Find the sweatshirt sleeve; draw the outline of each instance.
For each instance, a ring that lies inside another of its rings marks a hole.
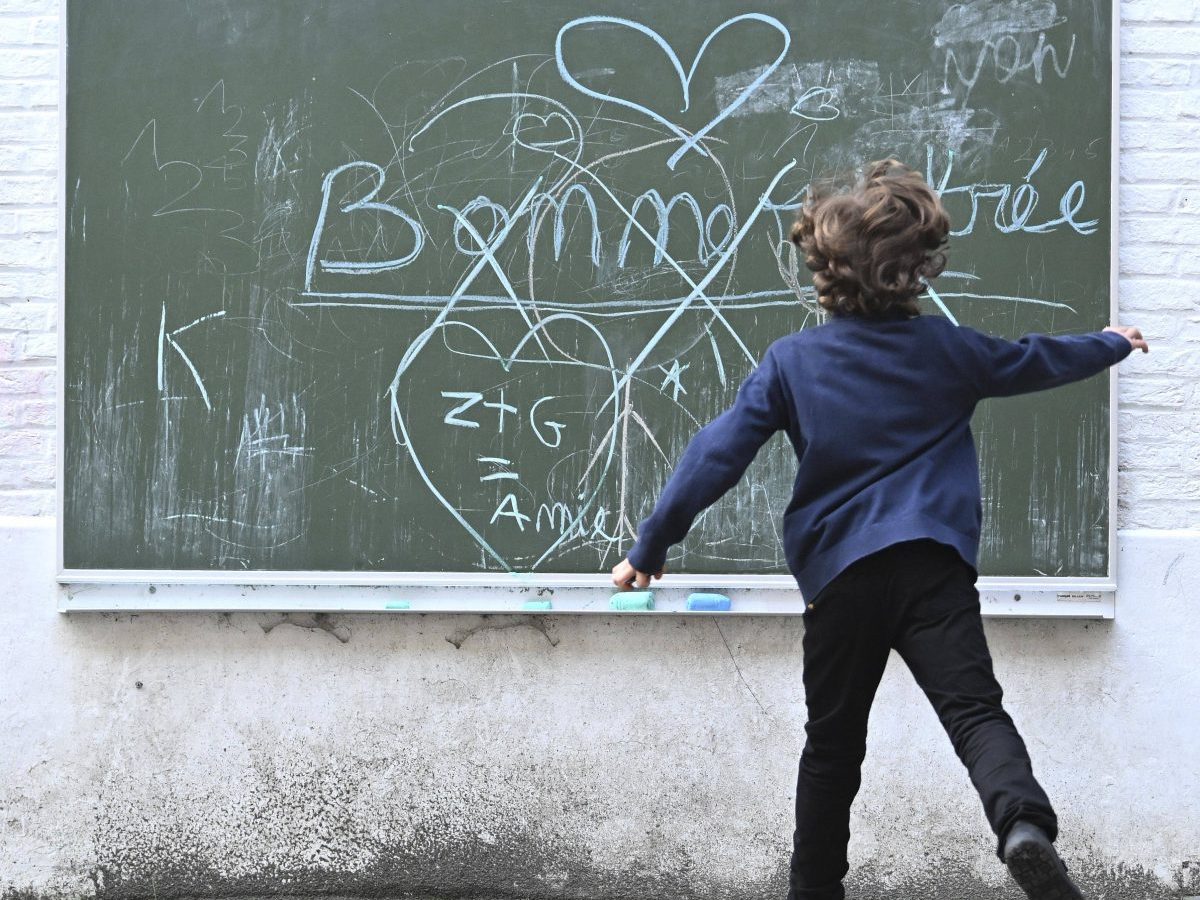
[[[654,574],[662,570],[669,547],[684,538],[698,514],[717,500],[736,484],[761,447],[773,433],[785,427],[787,419],[780,377],[772,350],[768,348],[762,361],[741,384],[732,407],[724,411],[694,435],[674,469],[652,513],[638,524],[637,540],[626,556],[636,570]]]
[[[1100,372],[1124,359],[1133,349],[1129,340],[1117,332],[1095,332],[1075,335],[1053,336],[1030,334],[1014,341],[992,336],[962,325],[960,330],[973,351],[976,364],[976,384],[980,397],[1007,396],[1043,390],[1084,379]]]

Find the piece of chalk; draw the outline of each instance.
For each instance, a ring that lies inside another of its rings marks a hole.
[[[405,610],[410,609],[410,601],[394,601],[386,604],[385,609],[394,610]]]
[[[689,595],[686,604],[687,611],[729,611],[731,607],[731,599],[721,594],[696,592]]]
[[[614,610],[623,611],[654,610],[654,596],[653,591],[629,591],[627,592],[619,592],[613,595],[610,600],[610,608]]]
[[[552,601],[548,600],[528,600],[523,603],[522,609],[531,611],[548,610],[552,609]]]

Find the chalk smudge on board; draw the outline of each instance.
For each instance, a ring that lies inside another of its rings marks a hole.
[[[871,96],[877,93],[880,83],[879,65],[875,61],[849,58],[802,63],[781,67],[773,73],[739,106],[730,114],[733,118],[766,113],[786,113],[794,109],[812,88],[824,88],[830,93],[824,101],[845,116],[855,115],[865,108]],[[767,66],[758,66],[726,76],[718,76],[715,80],[714,96],[719,107],[727,107],[766,70]]]
[[[933,27],[934,45],[940,47],[950,44],[986,42],[1005,35],[1035,33],[1065,22],[1065,17],[1059,16],[1055,3],[1050,0],[1007,0],[997,3],[990,0],[974,0],[968,3],[951,5],[937,25]]]

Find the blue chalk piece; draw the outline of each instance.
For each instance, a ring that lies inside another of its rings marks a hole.
[[[688,611],[729,611],[731,607],[731,599],[721,594],[696,592],[689,595],[686,606]]]
[[[411,605],[409,601],[394,601],[386,604],[384,609],[393,610],[406,610],[411,608]]]
[[[620,611],[642,611],[654,609],[654,596],[653,591],[633,591],[619,592],[613,595],[610,600],[610,609]]]
[[[552,609],[552,601],[546,600],[528,600],[523,603],[522,610],[537,611],[548,610]]]

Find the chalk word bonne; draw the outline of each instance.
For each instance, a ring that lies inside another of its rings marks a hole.
[[[404,268],[414,262],[425,248],[428,235],[420,222],[397,205],[376,200],[387,181],[384,168],[371,162],[352,162],[332,170],[324,179],[319,214],[311,237],[306,265],[305,290],[312,291],[317,272],[347,275],[374,275]],[[735,216],[729,204],[720,201],[706,212],[694,196],[686,191],[667,196],[652,187],[637,195],[627,213],[620,214],[626,221],[617,245],[616,266],[626,268],[637,215],[645,207],[654,220],[649,230],[654,242],[653,265],[664,263],[672,235],[672,216],[678,208],[695,229],[695,258],[705,264],[720,254],[735,236]],[[531,198],[528,208],[529,224],[525,240],[530,256],[534,256],[539,233],[545,223],[549,223],[554,260],[561,258],[567,238],[566,213],[573,204],[585,225],[588,254],[594,266],[599,267],[601,259],[601,215],[590,187],[576,183],[556,194],[540,191]],[[325,234],[334,219],[348,219],[365,212],[384,216],[410,238],[404,253],[385,259],[368,261],[332,259],[322,253]],[[437,207],[451,217],[450,229],[456,251],[470,258],[494,254],[493,238],[510,224],[510,210],[482,194],[460,208],[442,204]],[[341,202],[334,199],[335,182],[354,174],[367,189],[355,199]]]

